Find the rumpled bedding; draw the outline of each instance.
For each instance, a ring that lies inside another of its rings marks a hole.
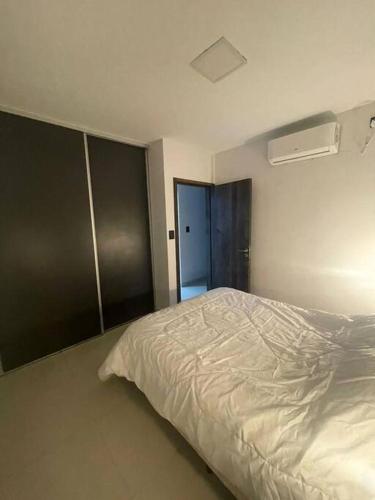
[[[102,381],[114,374],[135,382],[158,412],[174,425],[237,497],[255,500],[319,499],[362,500],[375,499],[375,316],[345,316],[304,309],[227,288],[213,290],[199,297],[151,314],[130,325],[108,356],[98,372]]]

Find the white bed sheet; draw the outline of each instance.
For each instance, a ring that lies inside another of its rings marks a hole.
[[[306,310],[230,289],[222,288],[147,316],[130,325],[110,353],[98,372],[103,381],[114,374],[135,382],[158,412],[175,426],[234,493],[237,497],[266,500],[271,499],[323,499],[360,500],[375,499],[375,316],[346,316]]]

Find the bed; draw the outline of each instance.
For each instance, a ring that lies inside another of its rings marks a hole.
[[[231,289],[223,288],[213,290],[199,297],[151,314],[131,324],[109,354],[99,371],[100,379],[105,380],[113,374],[135,382],[159,414],[168,419],[195,449],[237,498],[269,500],[314,499],[366,500],[375,498],[375,316],[345,316],[304,309]]]

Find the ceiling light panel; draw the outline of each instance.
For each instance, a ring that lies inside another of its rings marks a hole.
[[[190,64],[196,71],[212,82],[217,82],[243,65],[247,62],[246,58],[227,40],[223,37],[222,37],[195,58]]]

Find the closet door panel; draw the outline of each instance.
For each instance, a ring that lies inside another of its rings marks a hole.
[[[0,112],[0,261],[1,269],[0,292],[1,307],[0,322],[0,352],[5,371],[83,340],[100,332],[100,327],[91,223],[83,138],[82,133],[37,121]]]
[[[152,311],[154,307],[151,262],[145,153],[145,149],[90,136],[88,141],[98,255],[104,322],[105,330]]]

